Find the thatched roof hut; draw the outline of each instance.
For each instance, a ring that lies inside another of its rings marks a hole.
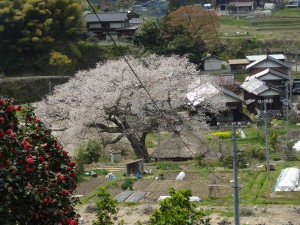
[[[208,146],[202,141],[200,137],[199,137],[191,131],[189,130],[184,130],[180,132],[174,132],[173,135],[166,140],[162,143],[161,144],[159,149],[154,150],[150,156],[151,157],[157,159],[168,160],[172,160],[176,161],[193,159],[194,158],[200,155],[204,155],[208,150]]]

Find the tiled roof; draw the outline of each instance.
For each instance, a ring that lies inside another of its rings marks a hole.
[[[253,79],[252,79],[243,83],[240,87],[250,93],[256,94],[257,95],[262,92],[269,89],[269,87],[265,84],[266,83],[255,78]]]
[[[259,60],[267,56],[268,55],[250,55],[245,57],[247,58],[247,59],[252,62],[255,61]],[[286,60],[286,59],[285,55],[281,54],[270,54],[270,56],[276,59],[281,60]]]
[[[273,61],[277,63],[283,67],[285,67],[289,69],[290,67],[290,65],[286,63],[274,58],[269,55],[266,55],[259,60],[255,61],[250,64],[246,66],[246,70],[247,70],[252,67],[264,61],[265,60],[269,60]]]
[[[103,22],[112,22],[125,21],[127,18],[128,20],[127,13],[100,13],[96,15],[91,13],[86,15],[86,22],[99,22],[99,19],[101,20]],[[98,20],[98,16],[99,18]]]

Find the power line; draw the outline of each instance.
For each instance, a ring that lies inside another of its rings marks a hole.
[[[114,45],[118,51],[120,55],[124,60],[140,84],[143,89],[144,89],[146,93],[149,97],[156,109],[159,110],[159,109],[156,103],[152,97],[149,92],[144,85],[138,75],[132,67],[127,59],[124,55],[123,53],[107,29],[104,25],[100,18],[96,12],[93,6],[90,1],[91,0],[87,0],[88,3],[92,10],[94,14],[97,18],[107,34],[108,34]]]

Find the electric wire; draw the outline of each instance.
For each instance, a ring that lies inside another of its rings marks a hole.
[[[88,3],[92,10],[94,14],[97,18],[101,25],[104,29],[105,31],[109,36],[120,55],[124,60],[126,64],[127,64],[129,68],[132,72],[140,84],[142,88],[143,88],[150,99],[157,110],[159,110],[159,108],[158,106],[152,97],[149,92],[144,85],[138,75],[132,67],[127,59],[113,38],[110,33],[104,25],[100,18],[96,12],[93,6],[90,1],[91,0],[87,0]]]
[[[148,96],[154,105],[157,110],[161,113],[162,113],[158,106],[152,97],[149,92],[144,85],[138,75],[132,67],[127,59],[122,52],[109,32],[105,26],[103,26],[103,23],[98,15],[95,10],[93,6],[90,1],[91,0],[87,0],[88,3],[92,10],[94,14],[97,18],[101,25],[109,36],[120,55],[124,60],[142,87],[145,91]],[[183,4],[183,5],[188,15],[189,19],[190,22],[193,28],[194,28],[191,17],[184,3]],[[190,148],[184,141],[180,136],[179,137],[190,152],[195,156],[197,156],[195,154]],[[157,9],[156,8],[154,4],[154,6],[155,10],[158,16],[159,16]],[[199,138],[203,144],[204,143],[202,139],[199,136]],[[209,14],[212,22],[213,24],[212,18],[210,13]],[[215,33],[217,33],[214,25],[213,23],[214,30],[215,28]],[[213,67],[211,65],[211,67],[213,70],[214,71]],[[166,117],[164,116],[166,115],[162,114],[163,117]],[[160,18],[158,19],[162,22]]]

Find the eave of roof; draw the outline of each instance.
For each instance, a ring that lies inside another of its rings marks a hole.
[[[250,64],[246,66],[245,70],[247,70],[252,67],[266,60],[270,60],[275,62],[281,65],[282,66],[287,68],[290,69],[291,67],[290,65],[286,63],[274,58],[269,55],[267,55],[263,57],[259,60],[255,61]]]
[[[250,80],[254,78],[258,78],[263,76],[269,73],[279,77],[283,79],[289,80],[289,79],[288,75],[272,69],[270,68],[268,68],[260,72],[248,77],[249,79]]]

